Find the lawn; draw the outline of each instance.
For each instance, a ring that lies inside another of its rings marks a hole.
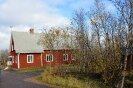
[[[47,68],[45,67],[34,67],[30,68],[26,68],[20,69],[17,71],[22,73],[25,72],[30,72],[39,71],[43,71]]]

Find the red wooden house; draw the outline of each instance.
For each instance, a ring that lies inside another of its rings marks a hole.
[[[37,33],[34,33],[34,29],[30,29],[30,31],[28,32],[19,32],[13,31],[11,32],[10,47],[9,52],[10,50],[10,57],[12,57],[11,62],[12,60],[12,67],[15,68],[19,69],[19,68],[36,67],[46,66],[50,65],[67,64],[75,61],[74,60],[72,57],[70,50],[66,50],[62,49],[54,50],[52,52],[49,50],[45,50],[42,46],[38,44],[41,34]]]

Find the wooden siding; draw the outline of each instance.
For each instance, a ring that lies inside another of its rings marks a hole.
[[[19,59],[20,63],[20,68],[34,67],[41,67],[41,54],[20,54],[20,59],[19,57],[20,61]],[[33,63],[27,63],[27,55],[33,55]]]
[[[15,50],[14,50],[10,52],[10,56],[13,56],[13,62],[15,63],[12,63],[12,68],[18,68],[18,63],[16,63],[15,58],[17,57],[17,53],[16,55]]]
[[[71,52],[68,50],[56,50],[52,51],[48,50],[45,50],[43,54],[43,64],[44,66],[48,66],[52,65],[53,66],[55,65],[68,64],[75,62],[71,60]],[[49,62],[46,61],[46,55],[48,54],[53,54],[53,61]],[[63,54],[68,54],[68,60],[64,61],[63,60]]]
[[[41,59],[41,53],[37,54],[31,54],[33,53],[26,54],[28,53],[24,54],[21,54],[23,53],[19,54],[20,68],[35,67],[48,66],[52,66],[66,64],[71,64],[75,62],[75,60],[72,60],[72,55],[70,50],[57,50],[51,51],[49,50],[45,50],[42,54],[42,62]],[[32,63],[27,63],[27,55],[33,55],[34,57],[34,62]],[[49,62],[46,61],[46,55],[48,54],[53,54],[53,61]],[[63,58],[63,54],[68,54],[68,60],[64,61]],[[14,68],[18,68],[18,63],[15,62],[15,58],[14,61],[14,62],[12,66]],[[14,52],[16,51],[12,51],[11,54],[11,56],[17,57],[17,53]]]

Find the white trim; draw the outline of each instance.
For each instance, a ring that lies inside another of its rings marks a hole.
[[[7,66],[11,66],[12,65],[12,61],[7,61]]]
[[[12,61],[13,64],[14,62],[14,56],[9,56],[10,60],[9,58],[8,61]]]
[[[12,43],[11,47],[11,51],[13,51],[14,50],[13,45]]]
[[[76,60],[75,54],[71,54],[71,60]]]
[[[15,63],[15,60],[13,55],[12,58],[12,63]]]
[[[42,54],[41,52],[41,66],[43,66]]]
[[[51,62],[53,61],[53,54],[46,54],[46,62]],[[49,56],[52,55],[52,60],[51,61],[49,60],[50,61],[47,60],[47,56]]]
[[[18,63],[18,56],[15,56],[15,63]]]
[[[20,67],[20,56],[19,58],[20,54],[21,53],[16,54],[19,56],[17,56],[18,58],[18,70]]]
[[[27,63],[34,63],[34,55],[30,54],[31,55],[27,55]],[[29,56],[32,56],[32,62],[29,62],[28,59]]]
[[[63,61],[65,61],[69,60],[68,59],[68,54],[64,54],[63,55]],[[66,55],[67,57],[65,60],[64,60],[64,56]]]

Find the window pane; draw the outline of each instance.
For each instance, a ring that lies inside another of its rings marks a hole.
[[[53,55],[51,54],[47,54],[46,59],[46,61],[51,62],[49,61],[53,61]]]
[[[68,54],[63,54],[63,60],[68,60]]]
[[[28,62],[30,62],[30,58],[28,58]]]
[[[52,59],[52,55],[50,55],[50,62]]]
[[[29,63],[33,63],[33,55],[29,55],[27,59],[28,64]]]
[[[31,63],[33,59],[32,60],[32,55],[30,61]]]

